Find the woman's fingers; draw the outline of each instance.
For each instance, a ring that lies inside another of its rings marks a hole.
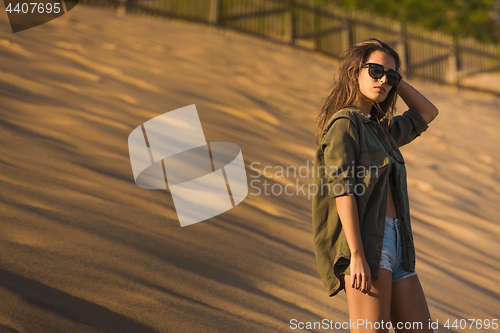
[[[371,274],[367,273],[363,273],[359,272],[360,273],[353,273],[351,276],[351,287],[364,293],[367,294],[370,292],[372,286],[371,279]]]
[[[362,273],[356,273],[352,276],[354,276],[354,287],[356,290],[360,290],[362,287],[363,286],[363,282]]]
[[[368,280],[367,278],[367,283],[366,292],[368,295],[370,291],[372,286],[371,277],[371,275]]]
[[[372,284],[371,283],[371,276],[370,274],[366,274],[364,277],[364,281],[362,290],[359,290],[366,294],[370,294],[369,293],[371,289]]]
[[[351,276],[353,276],[352,283],[352,288],[359,290],[361,285],[361,275],[360,273],[356,273]]]
[[[360,273],[356,273],[358,274],[352,274],[353,278],[351,282],[351,287],[364,293],[367,294],[370,292],[372,284],[371,283],[371,278],[370,274]]]

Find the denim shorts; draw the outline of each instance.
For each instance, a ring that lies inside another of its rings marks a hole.
[[[417,275],[417,272],[408,272],[404,270],[402,251],[402,245],[401,241],[402,239],[399,219],[393,219],[387,216],[386,215],[384,237],[380,263],[379,268],[389,269],[392,273],[392,282],[394,282],[413,275]]]
[[[391,218],[386,215],[385,228],[382,251],[380,265],[379,267],[392,271],[392,282],[394,282],[413,275],[417,275],[416,271],[412,272],[408,272],[404,270],[402,252],[402,243],[400,220]]]

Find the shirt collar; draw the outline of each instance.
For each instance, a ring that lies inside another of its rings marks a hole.
[[[368,123],[371,122],[371,119],[361,111],[362,110],[358,107],[354,105],[352,105],[345,107],[350,109],[356,112],[361,118],[364,123]]]
[[[343,108],[344,109],[348,109],[357,113],[361,119],[364,123],[372,123],[371,119],[366,116],[357,106],[353,105],[350,105]],[[328,131],[329,127],[326,124],[322,132],[321,137]],[[331,123],[332,119],[333,119],[335,115],[336,114],[332,115],[328,123]]]

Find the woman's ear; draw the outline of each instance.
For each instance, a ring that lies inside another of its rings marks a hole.
[[[355,76],[355,72],[353,67],[349,68],[347,72],[349,79],[353,79],[356,82],[358,82],[358,78],[356,74]]]

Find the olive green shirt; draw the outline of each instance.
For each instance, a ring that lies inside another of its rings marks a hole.
[[[390,186],[398,218],[401,222],[404,269],[409,272],[415,272],[415,252],[412,234],[407,189],[405,161],[398,147],[408,144],[429,127],[417,110],[411,108],[400,115],[393,117],[387,137],[385,130],[388,125],[388,119],[384,118],[379,123],[369,118],[358,107],[350,106],[335,113],[324,127],[315,155],[314,164],[314,176],[315,192],[312,198],[312,220],[315,254],[320,275],[327,289],[329,296],[334,296],[344,288],[340,279],[340,273],[349,274],[350,251],[337,210],[335,197],[352,193],[356,198],[362,242],[372,279],[377,280],[384,235],[388,188]]]

